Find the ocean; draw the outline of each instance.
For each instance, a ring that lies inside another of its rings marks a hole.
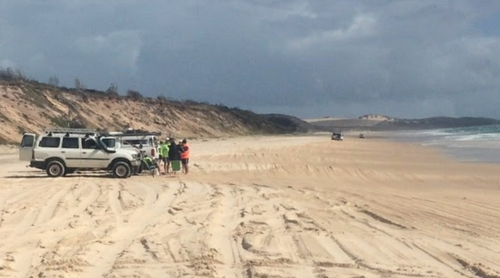
[[[500,163],[500,125],[490,125],[486,126],[477,126],[456,128],[438,129],[417,131],[399,132],[390,135],[390,138],[399,141],[418,143],[425,146],[435,147],[444,150],[446,154],[461,161],[472,162]]]

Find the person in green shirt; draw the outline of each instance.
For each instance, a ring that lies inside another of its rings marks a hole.
[[[164,165],[164,173],[166,174],[168,173],[168,169],[167,166],[169,162],[168,157],[169,149],[168,140],[164,141],[166,142],[160,142],[160,150],[159,152],[160,160],[163,161]]]

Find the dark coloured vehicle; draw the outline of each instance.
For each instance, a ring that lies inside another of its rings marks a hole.
[[[333,132],[331,138],[331,140],[343,141],[343,137],[342,133],[339,133]]]

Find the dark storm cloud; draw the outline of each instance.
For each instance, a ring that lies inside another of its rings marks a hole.
[[[500,21],[499,2],[454,0],[434,1],[308,1],[304,0],[272,1],[255,0],[247,1],[222,0],[218,1],[32,1],[3,1],[0,5],[0,67],[20,68],[26,75],[45,82],[51,76],[57,76],[65,86],[73,87],[76,76],[88,87],[105,90],[111,83],[116,83],[122,93],[131,88],[149,96],[163,95],[178,99],[192,99],[251,109],[258,112],[278,112],[307,117],[330,115],[341,116],[356,116],[367,113],[381,113],[403,117],[422,117],[438,115],[462,116],[466,115],[500,117],[498,110],[500,81],[500,38],[494,27]]]

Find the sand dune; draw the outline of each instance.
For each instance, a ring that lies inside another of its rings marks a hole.
[[[103,173],[79,173],[63,178],[48,178],[42,172],[27,168],[12,154],[0,155],[0,277],[276,277],[500,277],[500,166],[455,163],[431,149],[390,142],[349,138],[343,142],[331,141],[328,136],[298,137],[248,137],[191,142],[192,154],[192,172],[188,176],[166,177],[137,176],[126,180],[113,179]]]

